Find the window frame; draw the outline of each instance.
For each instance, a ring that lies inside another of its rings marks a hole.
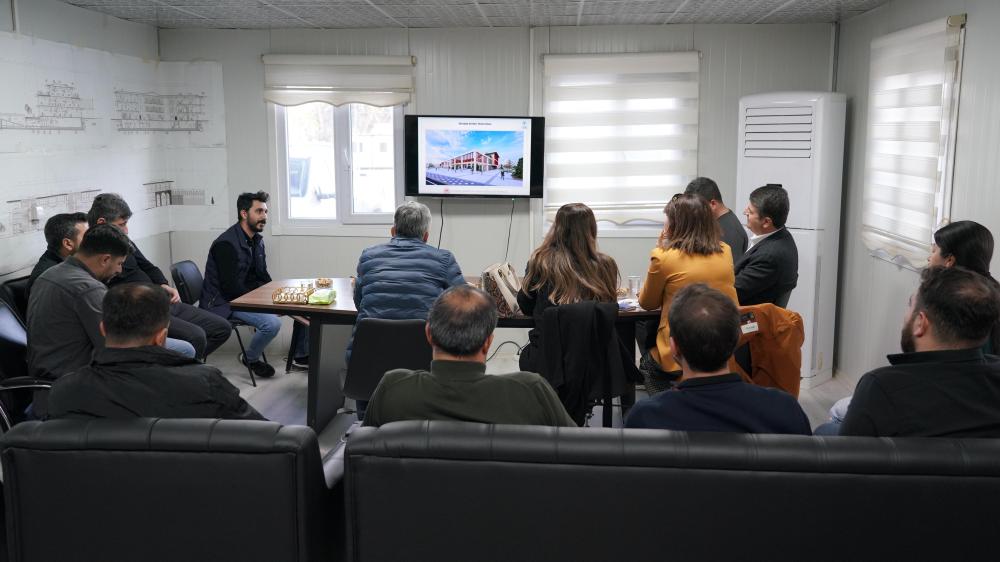
[[[871,43],[895,41],[894,49],[910,46],[899,44],[900,38],[907,38],[911,43],[915,40],[911,36],[921,34],[935,26],[942,26],[946,33],[952,30],[958,35],[953,69],[949,69],[947,61],[943,67],[945,74],[942,82],[941,117],[942,130],[947,125],[947,132],[942,131],[937,162],[938,173],[929,207],[924,214],[933,216],[934,224],[925,240],[921,241],[896,231],[879,228],[868,221],[867,215],[870,211],[869,201],[876,185],[870,178],[873,168],[873,160],[881,156],[871,147],[875,143],[874,128],[884,122],[873,123],[872,112],[876,112],[874,82],[886,78],[875,74],[875,60],[869,60],[868,95],[866,111],[865,154],[861,211],[861,240],[872,256],[908,269],[919,270],[925,266],[926,255],[932,250],[933,233],[942,226],[950,222],[957,143],[957,130],[964,58],[965,32],[965,15],[942,18],[875,37]],[[888,107],[892,109],[907,109],[903,105]],[[910,157],[915,155],[908,152],[899,156]],[[901,205],[893,205],[895,209],[906,210]]]
[[[293,218],[289,216],[287,163],[288,165],[285,107],[271,102],[266,102],[269,158],[269,180],[272,196],[270,203],[273,235],[346,236],[385,236],[388,226],[392,225],[394,212],[380,213],[356,213],[352,212],[353,196],[353,176],[352,172],[353,144],[350,127],[350,104],[334,106],[334,144],[336,168],[336,195],[337,219],[309,218]],[[393,110],[394,184],[394,208],[403,202],[404,137],[403,133],[404,113],[402,105],[394,105]]]

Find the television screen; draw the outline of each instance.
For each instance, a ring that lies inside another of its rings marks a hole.
[[[544,137],[544,118],[534,117],[432,116],[405,116],[406,156],[405,160],[406,196],[450,196],[515,198],[542,197]]]

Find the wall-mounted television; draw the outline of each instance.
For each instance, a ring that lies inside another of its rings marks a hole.
[[[405,119],[405,195],[412,196],[457,197],[540,198],[543,194],[544,117],[516,117],[407,115]]]

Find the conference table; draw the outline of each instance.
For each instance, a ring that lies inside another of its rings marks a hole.
[[[336,291],[336,297],[330,305],[318,305],[273,303],[272,296],[276,290],[285,287],[314,287],[315,278],[274,280],[230,302],[232,310],[293,316],[305,319],[309,322],[310,352],[307,395],[307,425],[319,433],[334,418],[344,402],[342,373],[346,372],[345,352],[357,314],[353,298],[352,278],[332,278],[330,287]],[[635,322],[641,320],[658,319],[661,312],[638,309],[619,312],[618,333],[622,341],[633,341]],[[532,328],[535,320],[529,316],[518,315],[499,319],[498,328]]]

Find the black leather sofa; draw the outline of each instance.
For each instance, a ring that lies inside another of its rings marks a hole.
[[[349,559],[355,561],[430,561],[453,560],[497,561],[732,560],[911,560],[996,559],[1000,554],[1000,440],[893,439],[716,434],[645,430],[583,429],[483,425],[452,422],[398,422],[378,428],[359,428],[348,440],[345,464]]]
[[[340,489],[336,463],[323,467],[315,434],[308,427],[265,422],[204,420],[133,419],[117,420],[25,422],[16,426],[0,441],[10,561],[208,561],[261,562],[331,560],[342,550],[343,502]]]

